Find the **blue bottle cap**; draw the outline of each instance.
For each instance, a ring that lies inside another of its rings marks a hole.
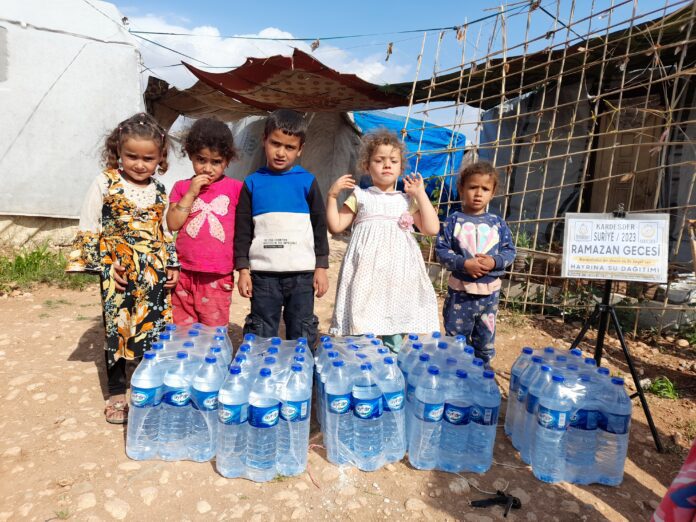
[[[584,359],[584,364],[590,366],[594,366],[595,368],[597,364],[594,358],[589,357]]]
[[[240,346],[238,350],[238,351],[244,353],[248,352],[251,350],[251,346],[248,344],[246,343],[241,345]]]
[[[205,363],[212,364],[218,363],[217,362],[217,358],[214,356],[206,356],[205,359]]]
[[[177,329],[177,325],[173,324],[169,324],[165,325],[165,330],[169,332],[175,331]]]
[[[268,368],[261,368],[259,374],[262,377],[266,378],[270,376],[271,376],[272,373],[270,369]]]
[[[193,330],[189,330],[187,334],[190,337],[196,337],[200,335],[200,331],[196,329],[191,329]]]
[[[482,359],[478,358],[474,358],[472,362],[473,365],[479,367],[483,367],[484,365],[484,363]]]
[[[597,373],[608,376],[610,373],[608,369],[608,368],[603,367],[599,367],[596,371],[597,371]]]
[[[419,356],[419,360],[423,362],[426,362],[430,360],[430,355],[426,353],[424,353]]]
[[[225,339],[226,338],[222,335],[215,335],[214,338],[215,341],[220,341],[224,343]]]
[[[459,378],[465,379],[468,378],[468,375],[466,371],[462,369],[458,369],[456,372],[456,376]]]
[[[437,366],[433,365],[430,365],[427,370],[430,375],[438,375],[440,372],[439,368]]]
[[[253,341],[256,339],[256,335],[251,333],[244,335],[244,341],[251,342],[249,341]]]
[[[533,349],[530,347],[525,347],[522,349],[522,353],[529,355],[533,354]]]
[[[324,343],[330,341],[331,337],[327,335],[325,335],[320,338],[320,342]]]
[[[555,382],[559,382],[561,383],[565,381],[565,377],[563,375],[559,374],[556,374],[552,375],[552,380]]]
[[[280,345],[282,341],[281,338],[277,337],[272,337],[271,340],[271,344],[274,345]]]
[[[612,384],[616,385],[620,385],[623,386],[624,384],[624,379],[620,377],[613,377],[611,380]]]
[[[267,349],[267,353],[272,355],[278,353],[278,349],[277,346],[272,346]]]
[[[188,358],[188,352],[184,351],[178,351],[176,357],[177,355],[177,359],[184,359]]]
[[[559,362],[565,362],[567,361],[567,357],[563,355],[557,355],[555,359]]]
[[[457,365],[458,364],[458,360],[457,359],[452,357],[448,357],[446,360],[446,364],[449,366]]]
[[[300,345],[299,345],[295,347],[295,352],[303,354],[306,353],[306,349],[304,346]]]
[[[470,346],[466,346],[464,350],[465,353],[470,354],[474,354],[475,352],[475,350]]]
[[[210,347],[210,352],[211,352],[215,354],[220,353],[222,350],[223,349],[219,346],[215,345]]]
[[[215,331],[220,334],[223,335],[227,333],[227,328],[225,327],[217,327]]]
[[[411,341],[415,341],[419,338],[417,334],[414,334],[412,333],[408,335],[408,339]]]
[[[389,350],[386,348],[378,348],[377,352],[382,355],[389,353]]]
[[[494,379],[495,375],[495,372],[491,370],[484,370],[483,373],[483,378],[488,379]]]
[[[363,360],[367,358],[367,355],[366,355],[362,353],[356,353],[355,356],[360,359]]]
[[[159,341],[170,341],[171,339],[171,334],[169,333],[163,333],[159,335]]]
[[[275,364],[276,362],[276,358],[271,356],[269,356],[264,358],[264,364],[271,365]]]
[[[247,359],[246,355],[242,354],[238,354],[235,358],[234,361],[240,364],[247,360]]]
[[[441,338],[441,333],[438,331],[434,331],[431,336],[433,339],[437,339]]]
[[[414,342],[412,346],[412,349],[417,350],[419,350],[423,348],[423,347],[422,343],[418,342]]]
[[[372,339],[371,342],[371,344],[375,346],[379,346],[383,344],[382,343],[379,339]]]
[[[164,348],[164,344],[161,342],[153,342],[151,346],[151,349],[154,350],[161,350]]]
[[[327,352],[327,357],[330,358],[335,358],[339,356],[339,353],[336,351],[332,351],[334,350]]]
[[[536,355],[532,357],[533,364],[534,363],[540,364],[543,360],[544,359],[540,356],[536,356]]]
[[[352,351],[357,351],[361,348],[358,345],[352,344],[348,346],[348,349]]]
[[[307,338],[303,337],[300,337],[296,340],[298,344],[307,345],[308,341]]]
[[[550,366],[546,365],[542,365],[541,367],[541,371],[546,372],[550,372],[552,368]]]
[[[242,373],[241,372],[241,367],[237,365],[233,365],[229,367],[229,373],[234,375]]]
[[[192,328],[195,329],[199,330],[205,327],[204,326],[202,323],[194,323],[193,325],[192,323]]]
[[[385,364],[390,365],[394,364],[394,359],[391,357],[384,357],[383,361],[384,363]]]
[[[303,363],[305,362],[305,358],[302,356],[296,356],[292,359],[296,362],[299,363]]]
[[[332,343],[327,341],[322,344],[322,347],[327,350],[330,350],[333,346],[333,344]]]
[[[466,342],[466,337],[463,335],[460,334],[455,336],[455,340],[458,342]]]
[[[187,341],[183,343],[183,347],[187,349],[191,349],[194,348],[195,345],[194,344],[192,341]]]
[[[573,349],[569,351],[573,356],[578,357],[582,357],[582,352],[580,349],[576,348]]]
[[[443,349],[443,350],[448,348],[448,344],[446,342],[442,341],[441,341],[437,343],[437,348],[439,349]]]
[[[591,382],[591,379],[589,375],[581,375],[580,380],[583,382]]]
[[[573,364],[569,364],[565,367],[568,371],[577,372],[579,369],[577,365]]]
[[[375,334],[371,333],[367,333],[363,336],[368,339],[373,339],[375,338]]]
[[[552,347],[545,347],[544,349],[544,353],[546,353],[550,354],[555,353],[555,349]]]
[[[301,372],[303,369],[301,365],[297,364],[293,364],[292,366],[291,364],[291,371],[296,372]]]
[[[146,351],[143,356],[145,360],[151,360],[156,358],[156,354],[155,352],[150,350],[151,351]]]
[[[362,372],[363,371],[370,371],[372,370],[372,366],[369,362],[367,363],[361,364],[360,368]]]
[[[339,367],[344,366],[344,361],[342,360],[335,360],[337,361],[333,361],[333,363],[332,363],[334,367]]]

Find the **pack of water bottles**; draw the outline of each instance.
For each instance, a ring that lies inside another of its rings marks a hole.
[[[467,346],[463,337],[445,337],[436,332],[426,336],[409,335],[395,361],[380,341],[369,334],[361,337],[323,338],[316,352],[315,371],[319,416],[329,461],[338,464],[351,464],[364,471],[373,471],[390,462],[401,460],[408,450],[410,463],[419,469],[440,469],[453,472],[468,470],[483,472],[490,467],[495,436],[500,398],[493,372],[484,370],[482,361],[475,358],[473,349]]]
[[[533,473],[539,480],[551,483],[563,481],[580,484],[598,483],[613,486],[619,485],[622,481],[628,442],[632,408],[631,400],[625,390],[623,378],[611,377],[607,368],[597,367],[594,358],[584,358],[579,348],[564,352],[549,347],[536,351],[526,347],[512,366],[505,425],[505,431],[525,463],[531,464]]]
[[[293,475],[301,473],[306,465],[310,417],[313,359],[307,352],[306,340],[282,341],[278,338],[263,339],[248,335],[232,361],[232,346],[225,332],[196,325],[186,330],[170,325],[151,351],[147,352],[131,379],[131,398],[126,447],[128,456],[137,460],[151,459],[207,461],[215,457],[218,471],[225,477],[244,477],[259,481],[268,481],[278,474]]]

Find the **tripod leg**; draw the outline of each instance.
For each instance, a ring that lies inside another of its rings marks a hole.
[[[619,340],[628,366],[633,379],[636,386],[637,392],[651,432],[658,452],[663,453],[664,451],[647,402],[643,391],[631,357],[627,347],[623,333],[614,308],[610,306],[610,311],[612,322]]]
[[[570,350],[576,348],[584,338],[585,334],[591,326],[596,320],[600,312],[600,306],[596,305],[594,310],[590,317],[585,321],[582,328],[570,346]]]

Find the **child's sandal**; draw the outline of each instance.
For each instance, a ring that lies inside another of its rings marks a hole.
[[[126,398],[125,394],[121,394],[110,397],[108,400],[104,411],[106,420],[109,424],[125,424],[127,423],[129,407]]]

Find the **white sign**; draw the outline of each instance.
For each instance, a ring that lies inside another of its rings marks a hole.
[[[566,213],[565,220],[562,277],[581,279],[604,279],[663,283],[667,283],[669,214],[628,214],[623,218],[614,218],[612,214]]]

